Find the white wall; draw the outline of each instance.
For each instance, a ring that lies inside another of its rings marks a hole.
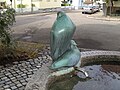
[[[6,3],[9,7],[11,4],[10,0],[6,0]]]
[[[80,1],[82,0],[72,0],[72,5],[76,8],[74,9],[78,9],[79,5],[80,7]]]

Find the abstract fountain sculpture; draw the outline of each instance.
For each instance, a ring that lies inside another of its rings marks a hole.
[[[68,73],[76,68],[79,68],[80,64],[80,58],[81,54],[78,48],[77,49],[77,45],[73,39],[72,41],[72,37],[75,31],[76,27],[69,17],[63,12],[61,12],[61,11],[57,13],[57,18],[54,24],[53,25],[52,29],[50,35],[51,33],[51,40],[50,38],[51,44],[50,42],[51,52],[51,56],[53,60],[53,62],[51,66],[51,69],[57,70],[61,71],[57,74],[64,74]],[[80,71],[82,71],[81,69]]]
[[[120,52],[110,51],[100,51],[102,50],[96,51],[90,51],[80,52],[74,40],[72,40],[72,37],[74,33],[76,28],[75,26],[69,17],[63,12],[58,12],[57,14],[57,18],[52,28],[51,33],[51,41],[50,45],[51,49],[51,54],[52,60],[51,59],[51,58],[48,59],[49,61],[50,62],[44,65],[33,75],[31,79],[26,86],[26,89],[24,90],[49,90],[49,87],[53,84],[57,82],[55,81],[63,80],[68,76],[72,77],[75,73],[76,75],[76,70],[84,73],[86,77],[84,78],[85,80],[89,79],[88,75],[84,70],[84,69],[80,67],[82,67],[86,65],[87,64],[98,61],[99,62],[106,62],[104,61],[111,62],[119,62],[120,60]],[[47,67],[49,67],[53,70],[51,70]],[[87,83],[86,85],[88,85]],[[53,60],[53,63],[52,61]]]

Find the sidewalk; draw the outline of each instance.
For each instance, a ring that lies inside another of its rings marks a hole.
[[[88,15],[87,16],[87,17],[93,19],[91,18],[98,20],[113,21],[120,21],[120,16],[112,16],[114,17],[106,16],[108,17],[103,16],[103,12],[101,11],[94,14]]]
[[[41,16],[53,14],[58,12],[61,11],[68,13],[71,12],[75,13],[78,12],[78,13],[83,11],[81,9],[77,10],[65,8],[60,8],[62,9],[52,10],[46,10],[48,9],[44,10],[40,10],[31,12],[32,11],[26,12],[20,12],[22,13],[18,12],[16,14],[17,16],[20,15],[18,16],[23,15],[27,15],[38,14],[43,15]]]
[[[29,15],[38,14],[42,16],[52,14],[56,12],[43,12],[35,11],[33,12],[28,12],[16,13],[16,17],[17,16]]]
[[[16,15],[23,15],[36,14],[40,13],[44,14],[49,13],[55,13],[59,11],[66,11],[64,12],[68,11],[67,12],[74,10],[73,8],[67,7],[64,7],[60,8],[53,8],[49,9],[51,8],[38,10],[36,11],[34,11],[30,12],[32,11],[21,12],[17,12]]]

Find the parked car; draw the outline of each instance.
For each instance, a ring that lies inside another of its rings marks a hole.
[[[93,5],[94,12],[99,12],[100,10],[99,6],[95,5],[94,7]]]
[[[83,7],[83,11],[82,12],[83,14],[87,13],[92,14],[99,11],[99,7],[97,6],[93,6],[89,5],[91,6],[87,5],[89,6]]]
[[[94,9],[93,6],[85,6],[87,7],[83,7],[83,11],[82,12],[83,14],[87,13],[91,14],[94,13]]]

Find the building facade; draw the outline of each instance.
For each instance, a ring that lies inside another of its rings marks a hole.
[[[48,8],[54,8],[61,7],[61,0],[32,0],[32,3],[37,7],[41,9]]]
[[[17,12],[22,11],[22,12],[27,11],[31,11],[31,9],[35,11],[39,9],[53,8],[56,8],[61,7],[61,0],[12,0],[12,2],[11,4],[10,0],[5,0],[7,4],[7,5],[11,6],[11,7],[16,9]]]
[[[83,4],[83,0],[72,0],[72,6],[76,7],[75,8],[75,9],[79,9],[79,6],[80,8]]]
[[[75,10],[76,9],[82,8],[86,5],[95,3],[95,0],[72,0],[72,5],[75,6]]]
[[[113,6],[109,1],[107,8],[107,14],[115,15],[119,15],[120,17],[120,0],[113,0]]]

